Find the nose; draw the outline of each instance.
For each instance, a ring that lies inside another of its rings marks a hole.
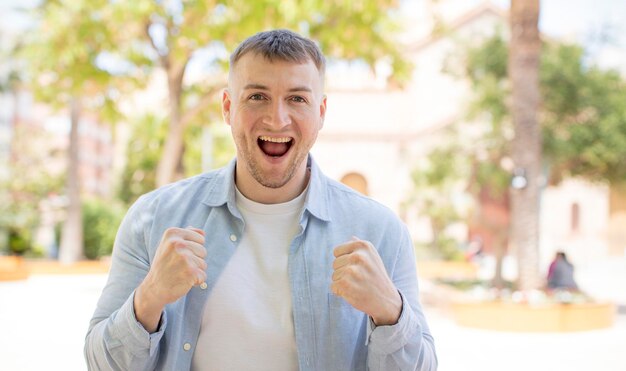
[[[289,110],[289,108],[285,102],[277,100],[270,105],[268,114],[266,116],[264,122],[268,125],[274,128],[280,129],[291,124],[291,116]]]

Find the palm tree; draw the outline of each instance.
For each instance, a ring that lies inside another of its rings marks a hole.
[[[539,273],[539,196],[541,185],[541,131],[538,121],[538,109],[540,101],[539,78],[540,37],[538,27],[538,21],[540,5],[539,0],[512,0],[510,14],[511,40],[508,64],[508,68],[511,85],[511,111],[515,134],[512,146],[512,155],[516,169],[517,183],[513,184],[512,197],[511,240],[513,249],[517,252],[518,266],[518,288],[523,291],[539,288],[541,284]]]

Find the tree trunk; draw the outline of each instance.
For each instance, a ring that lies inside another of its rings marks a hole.
[[[493,248],[495,259],[495,266],[494,275],[492,281],[492,286],[499,291],[504,288],[503,267],[503,260],[506,253],[506,237],[501,237],[498,231],[494,231],[494,243]]]
[[[156,183],[157,187],[165,185],[183,177],[184,171],[182,162],[184,150],[184,126],[181,120],[181,110],[182,82],[184,69],[176,74],[171,68],[166,71],[168,75],[169,111],[169,127],[162,155],[157,168],[156,179]]]
[[[63,226],[61,243],[59,255],[59,260],[63,263],[71,263],[75,262],[81,258],[83,253],[83,231],[80,189],[79,166],[79,131],[80,109],[80,103],[78,99],[74,98],[71,103],[71,112],[70,117],[71,125],[68,155],[67,184],[66,190],[68,203],[66,219]]]
[[[518,288],[523,291],[540,288],[541,284],[539,273],[538,243],[539,239],[539,200],[541,184],[541,133],[538,121],[538,108],[540,100],[539,81],[539,60],[541,47],[538,27],[539,7],[539,0],[512,0],[510,13],[511,39],[509,58],[509,73],[512,95],[511,110],[515,134],[512,151],[513,160],[517,170],[526,176],[526,185],[512,191],[512,209],[511,234],[513,247],[517,254],[518,264]]]

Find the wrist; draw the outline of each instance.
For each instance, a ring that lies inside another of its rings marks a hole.
[[[151,291],[143,281],[135,291],[133,303],[135,316],[136,319],[150,334],[157,331],[164,305],[155,300],[152,289]]]
[[[398,323],[400,317],[402,312],[403,304],[402,299],[398,291],[395,291],[395,295],[392,300],[388,301],[384,311],[381,315],[377,316],[372,316],[372,320],[376,326],[385,326],[394,325]]]

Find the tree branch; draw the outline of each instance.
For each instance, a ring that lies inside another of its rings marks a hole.
[[[203,110],[214,98],[214,94],[222,88],[222,86],[214,86],[203,94],[195,105],[190,108],[186,110],[185,114],[181,117],[180,124],[184,126],[188,125],[191,120]]]
[[[167,55],[162,55],[159,51],[159,49],[156,44],[149,31],[151,24],[150,22],[146,22],[144,26],[144,31],[146,36],[150,42],[151,45],[159,57],[160,62],[161,64],[166,70],[169,69],[169,59]]]

